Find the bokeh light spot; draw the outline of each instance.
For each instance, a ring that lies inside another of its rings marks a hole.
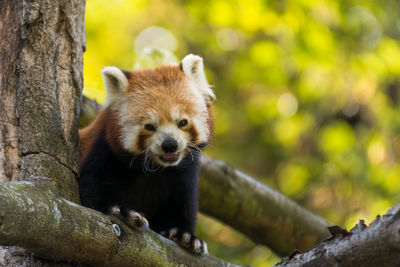
[[[223,29],[217,32],[216,37],[217,43],[220,48],[224,50],[229,51],[233,50],[237,48],[239,44],[239,37],[237,33],[234,30],[230,29],[226,28],[228,29]]]
[[[383,161],[385,158],[386,151],[383,142],[379,141],[374,141],[369,145],[368,150],[368,157],[371,163],[377,164]]]
[[[351,103],[346,104],[342,110],[343,114],[348,117],[352,117],[356,115],[359,111],[360,110],[360,106],[359,104],[355,102],[351,102]]]
[[[288,195],[295,195],[300,193],[304,188],[305,183],[307,182],[308,178],[309,175],[307,170],[302,166],[290,164],[288,164],[283,167],[280,171],[279,176],[279,180],[280,188],[282,192]]]
[[[177,47],[177,41],[173,34],[169,31],[161,27],[155,26],[147,28],[140,33],[137,37],[135,41],[135,50],[137,54],[141,53],[143,49],[148,48],[164,49],[171,51],[175,51]]]
[[[363,6],[357,6],[350,8],[348,13],[346,17],[346,26],[348,31],[355,35],[359,37],[362,44],[366,46],[371,48],[378,44],[382,35],[382,27],[379,22],[371,11],[367,8]]]
[[[354,133],[351,128],[347,123],[343,122],[336,122],[338,123],[333,123],[321,129],[319,140],[319,147],[325,152],[327,156],[333,156],[337,154],[343,153],[345,150],[349,150],[353,146],[355,141],[355,137]]]
[[[360,104],[367,104],[373,97],[375,93],[376,89],[376,81],[370,77],[362,77],[357,83],[354,89],[353,90],[353,96],[356,101]]]
[[[136,69],[149,68],[153,68],[159,66],[163,64],[177,64],[178,60],[174,54],[168,50],[164,49],[154,48],[145,47],[147,48],[142,49],[140,53],[137,54],[137,60],[136,60],[134,68]]]
[[[297,98],[293,95],[289,93],[283,93],[279,98],[277,102],[277,107],[280,114],[285,117],[289,117],[293,115],[297,112],[298,107],[298,103]]]

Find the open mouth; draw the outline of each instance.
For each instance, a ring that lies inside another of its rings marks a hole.
[[[175,153],[167,153],[160,156],[159,157],[162,161],[172,163],[172,162],[176,162],[177,161],[179,157],[179,153],[177,152]]]

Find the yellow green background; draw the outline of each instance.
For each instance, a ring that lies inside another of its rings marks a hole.
[[[320,0],[312,1],[302,0],[266,1],[256,0],[166,1],[88,0],[86,14],[87,48],[84,59],[84,94],[101,102],[105,96],[100,71],[104,66],[114,65],[126,70],[151,66],[164,60],[168,62],[182,58],[189,52],[203,57],[208,78],[217,96],[216,107],[216,134],[206,153],[213,157],[224,160],[291,198],[331,222],[350,229],[361,218],[368,223],[400,201],[400,2],[396,0]],[[205,216],[201,216],[197,233],[208,242],[210,253],[233,262],[257,266],[269,266],[280,260],[264,246],[256,246],[240,234]],[[149,54],[151,48],[161,48]]]

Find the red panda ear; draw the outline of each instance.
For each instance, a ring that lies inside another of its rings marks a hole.
[[[196,87],[203,95],[212,99],[216,98],[214,93],[207,81],[204,70],[203,59],[196,55],[190,54],[185,56],[179,65],[180,69],[184,72],[186,76],[194,82]]]
[[[104,85],[106,89],[106,98],[104,106],[108,106],[117,100],[126,89],[128,86],[128,80],[130,73],[119,69],[116,67],[112,67],[108,66],[110,67],[106,67],[102,70],[101,71],[103,78]]]

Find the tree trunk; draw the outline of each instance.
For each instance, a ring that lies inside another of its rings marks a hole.
[[[84,13],[85,1],[53,0],[1,0],[0,5],[0,68],[1,72],[0,85],[0,181],[9,181],[24,180],[31,176],[44,176],[52,179],[60,195],[68,200],[79,202],[76,179],[78,172],[79,140],[77,132],[79,112],[79,99],[83,84],[82,72],[83,68],[83,54],[85,47]],[[49,266],[54,264],[35,258],[30,252],[14,247],[0,248],[0,266]]]

